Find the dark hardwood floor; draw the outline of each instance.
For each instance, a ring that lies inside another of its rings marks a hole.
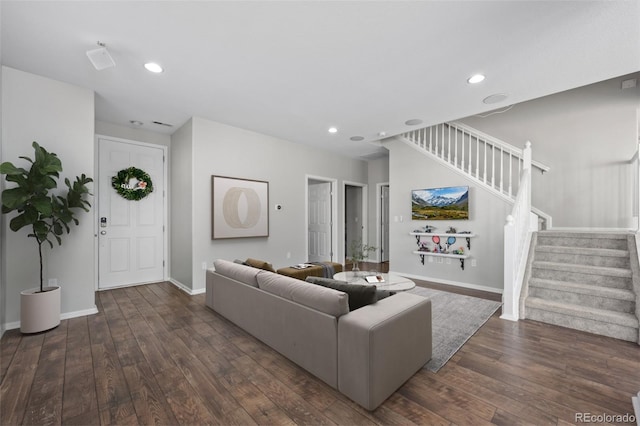
[[[495,314],[437,374],[422,369],[376,410],[370,413],[204,306],[204,295],[188,296],[168,282],[99,292],[96,296],[99,314],[62,321],[57,329],[34,335],[21,335],[18,330],[7,331],[0,342],[0,425],[83,424],[238,425],[333,424],[347,425],[444,424],[468,425],[575,424],[581,412],[593,415],[632,415],[631,396],[640,390],[640,349],[639,345],[526,320],[517,322],[503,321]],[[607,422],[622,424],[619,418],[606,418]]]

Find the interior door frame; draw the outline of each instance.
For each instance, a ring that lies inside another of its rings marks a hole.
[[[382,224],[382,212],[381,214],[382,206],[381,202],[382,196],[382,188],[386,186],[390,188],[389,182],[376,183],[376,243],[377,247],[382,247],[382,234],[381,230]],[[382,258],[381,249],[376,252],[377,261],[382,263]],[[390,259],[390,255],[391,254],[387,253],[387,259]],[[386,230],[389,233],[389,225]],[[388,253],[390,250],[390,243],[389,245]],[[392,222],[389,220],[389,224]]]
[[[162,150],[164,159],[163,164],[163,183],[164,187],[163,202],[163,249],[165,254],[163,268],[163,280],[168,281],[168,270],[170,262],[170,256],[168,240],[168,236],[170,232],[168,218],[168,195],[168,165],[169,161],[168,154],[168,147],[164,145],[154,144],[126,139],[100,134],[95,134],[94,139],[94,169],[96,174],[93,187],[94,191],[94,206],[93,210],[94,214],[94,268],[95,272],[94,277],[94,287],[95,291],[102,291],[98,288],[99,280],[99,242],[98,233],[100,232],[99,221],[99,187],[100,167],[99,169],[100,158],[99,139],[108,139],[112,141]]]
[[[361,207],[362,215],[361,221],[362,231],[362,238],[363,244],[368,244],[369,238],[368,215],[368,185],[363,183],[348,181],[343,181],[343,194],[347,195],[346,194],[346,187],[348,186],[357,187],[361,188],[361,201],[362,205]],[[346,211],[347,207],[345,202],[343,206],[343,223],[347,222],[346,221]],[[343,229],[343,233],[342,237],[343,241],[346,234],[346,229]],[[346,247],[345,249],[343,263],[346,261]]]
[[[310,181],[318,181],[330,183],[331,187],[330,193],[331,193],[331,254],[330,258],[334,263],[338,257],[338,247],[337,243],[338,239],[337,226],[337,179],[330,178],[312,175],[306,175],[305,178],[305,259],[309,259],[309,187]]]

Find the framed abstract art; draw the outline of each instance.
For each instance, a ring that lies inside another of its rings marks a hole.
[[[269,237],[269,214],[268,182],[262,181],[212,175],[212,239],[244,238],[253,237]]]

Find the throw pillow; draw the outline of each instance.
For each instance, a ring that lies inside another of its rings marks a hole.
[[[310,276],[306,278],[307,282],[341,291],[348,294],[348,298],[349,310],[352,311],[364,306],[375,303],[377,300],[376,287],[368,285],[350,284],[344,281],[341,281],[328,278]]]
[[[250,266],[272,272],[275,272],[271,263],[261,260],[250,258],[246,259],[246,264]]]
[[[387,297],[391,296],[395,294],[395,292],[387,290],[377,290],[376,292],[378,302],[379,301]]]

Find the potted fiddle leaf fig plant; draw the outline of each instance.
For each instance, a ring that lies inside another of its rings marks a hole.
[[[73,183],[65,178],[66,191],[58,191],[58,178],[63,169],[61,162],[55,153],[49,152],[34,141],[32,145],[35,155],[33,159],[24,156],[18,157],[30,163],[29,169],[17,167],[10,162],[0,163],[0,174],[6,175],[6,181],[15,184],[10,186],[1,193],[2,214],[18,212],[9,222],[10,229],[16,232],[26,227],[30,231],[27,236],[34,239],[38,247],[40,274],[40,287],[21,292],[21,332],[26,333],[35,333],[56,327],[60,322],[60,286],[45,287],[43,275],[43,246],[47,244],[54,249],[53,239],[59,247],[62,243],[62,237],[65,232],[70,233],[72,224],[79,225],[76,211],[80,209],[88,212],[91,206],[87,198],[91,195],[86,185],[94,180],[84,174],[76,178]]]

